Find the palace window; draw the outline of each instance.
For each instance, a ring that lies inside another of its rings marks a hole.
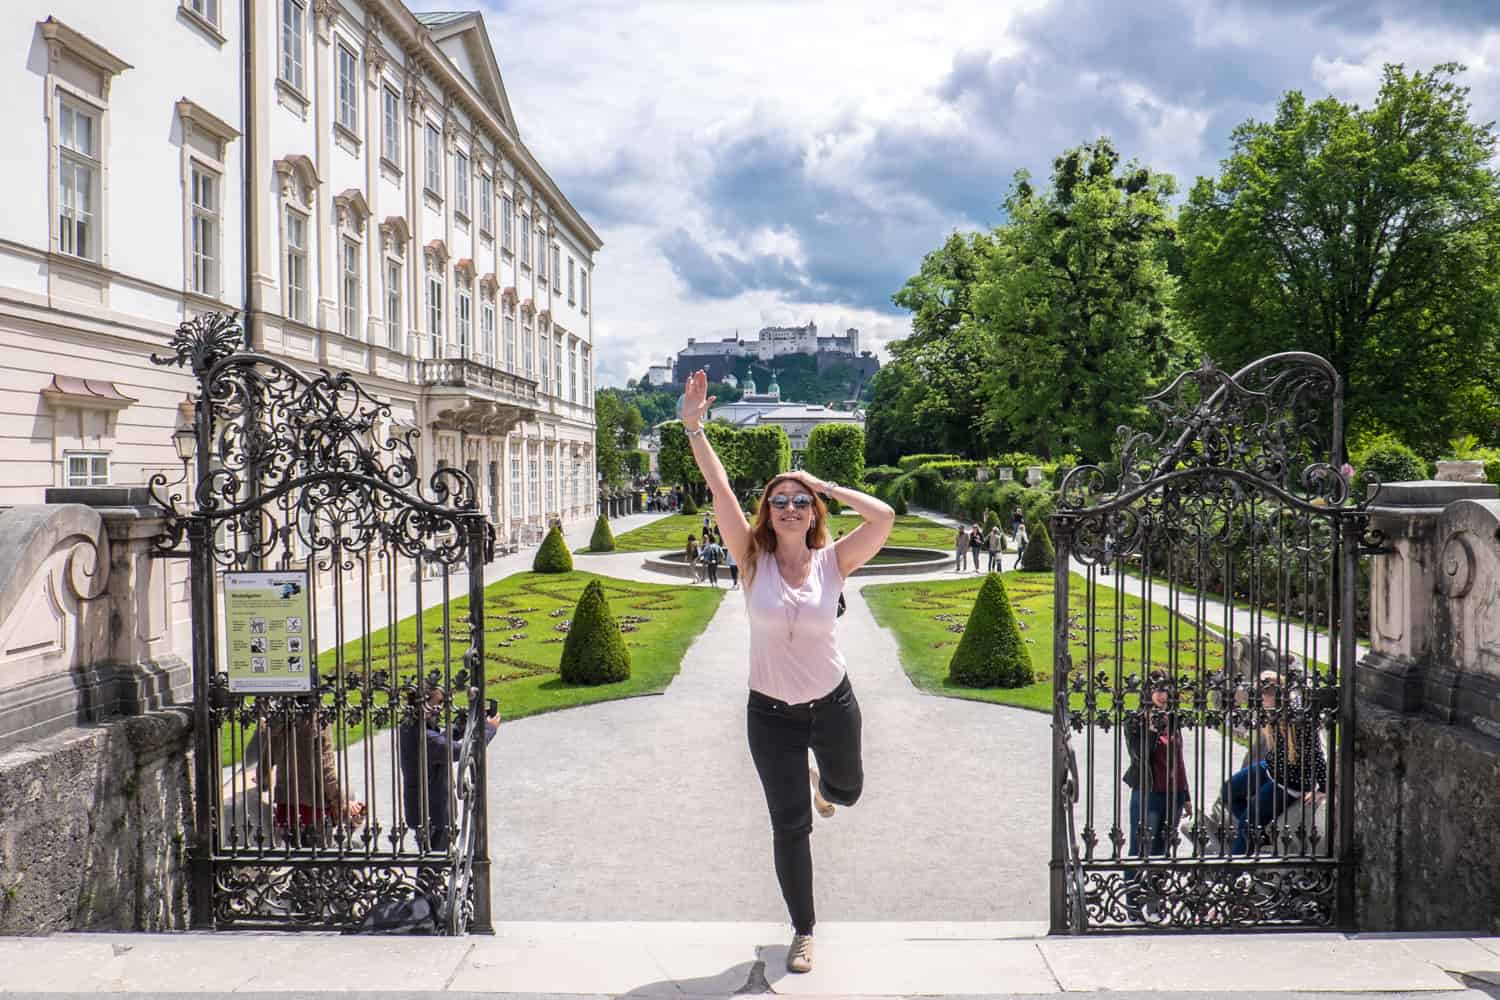
[[[100,193],[101,162],[100,151],[100,112],[59,94],[58,103],[58,249],[61,253],[96,261],[99,255],[96,214]]]
[[[469,195],[470,191],[470,159],[463,151],[455,154],[454,181],[454,212],[466,218],[470,215]]]
[[[502,250],[513,250],[514,246],[513,221],[513,200],[508,196],[503,196],[501,210],[501,236]]]
[[[533,348],[532,344],[533,334],[529,319],[523,324],[522,335],[522,362],[524,375],[530,379],[533,374]]]
[[[207,296],[217,296],[219,292],[220,224],[220,178],[194,160],[190,165],[192,290]]]
[[[429,269],[427,285],[428,330],[432,346],[432,357],[440,356],[438,346],[442,340],[444,327],[443,320],[443,285],[441,272]]]
[[[568,266],[567,293],[568,301],[570,305],[575,304],[575,262],[573,258],[569,257],[567,262]]]
[[[337,46],[337,123],[353,134],[358,134],[358,93],[360,85],[358,69],[358,58],[352,50],[341,42]]]
[[[521,505],[521,492],[522,486],[521,461],[520,457],[512,457],[510,461],[510,513],[513,518],[522,516]],[[518,456],[520,446],[517,440],[512,439],[509,448],[512,456]]]
[[[520,216],[518,229],[519,239],[518,255],[521,265],[531,267],[531,251],[530,216],[523,212]]]
[[[386,283],[385,296],[386,324],[390,347],[398,350],[401,344],[402,324],[402,261],[388,258],[386,262]]]
[[[280,73],[281,79],[300,92],[305,91],[304,66],[304,49],[305,41],[307,0],[282,0],[281,9],[282,19]]]
[[[442,184],[441,155],[441,134],[437,127],[429,123],[426,127],[426,172],[425,182],[427,190],[441,198]]]
[[[309,306],[307,216],[289,207],[285,212],[285,277],[288,317],[299,322],[308,323]]]
[[[548,257],[545,233],[539,229],[536,237],[537,249],[537,256],[536,267],[538,280],[546,282],[548,275]]]
[[[550,359],[551,353],[549,344],[550,336],[542,333],[540,350],[541,376],[541,388],[543,392],[551,393],[551,370]]]
[[[493,182],[491,176],[481,173],[480,178],[480,186],[479,223],[481,232],[488,233],[493,233]]]
[[[580,282],[579,293],[580,291],[579,304],[582,313],[587,314],[589,309],[589,273],[580,268],[579,280]]]
[[[459,353],[461,357],[468,358],[472,351],[472,285],[470,279],[464,276],[459,276],[457,286],[458,290],[457,303],[457,333]]]
[[[109,485],[109,454],[104,452],[70,452],[65,455],[67,486],[74,487],[104,486]]]
[[[345,336],[354,337],[359,336],[360,302],[360,244],[353,240],[344,238],[341,243],[342,280],[341,284],[342,298],[342,331]]]
[[[481,351],[484,355],[486,364],[494,365],[495,347],[495,305],[492,293],[484,292],[482,298]]]
[[[391,87],[382,87],[382,102],[383,136],[382,156],[396,166],[400,166],[401,130],[400,95]]]

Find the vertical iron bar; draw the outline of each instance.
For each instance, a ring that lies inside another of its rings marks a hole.
[[[190,584],[193,610],[194,772],[196,786],[191,874],[191,925],[198,930],[213,928],[214,842],[212,799],[218,791],[210,718],[211,679],[215,666],[213,560],[211,549],[211,533],[207,521],[196,514],[189,519],[187,530],[190,548]]]
[[[471,884],[474,897],[474,908],[469,930],[476,933],[493,933],[491,910],[490,860],[488,850],[487,805],[487,737],[476,740],[475,780],[473,788],[474,856],[472,864]],[[482,727],[486,692],[484,634],[485,613],[484,606],[485,523],[483,514],[470,517],[468,527],[469,599],[470,647],[473,653],[473,683],[478,690],[474,720]]]
[[[1353,858],[1354,788],[1354,746],[1356,719],[1355,682],[1355,586],[1360,528],[1357,518],[1346,513],[1341,519],[1342,576],[1340,590],[1339,655],[1340,707],[1338,727],[1338,788],[1334,784],[1334,775],[1330,774],[1329,791],[1335,796],[1338,810],[1338,865],[1337,924],[1351,930],[1355,925],[1355,894]]]
[[[1053,756],[1052,779],[1052,856],[1049,875],[1050,885],[1050,933],[1066,933],[1070,928],[1068,890],[1070,846],[1065,811],[1072,806],[1065,800],[1070,782],[1067,753],[1070,656],[1068,629],[1069,594],[1069,561],[1071,557],[1071,521],[1062,514],[1054,514],[1051,518],[1055,547],[1054,584]],[[1081,932],[1082,927],[1073,927],[1074,932]]]

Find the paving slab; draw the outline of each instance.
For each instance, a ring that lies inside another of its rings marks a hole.
[[[1126,935],[1092,938],[1049,938],[1038,945],[1065,991],[1132,990],[1173,992],[1184,991],[1415,991],[1459,989],[1462,984],[1439,968],[1389,941],[1364,941],[1333,934],[1285,933],[1166,936]]]

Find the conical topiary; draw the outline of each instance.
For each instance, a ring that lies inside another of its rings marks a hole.
[[[692,496],[691,492],[684,492],[684,500],[680,510],[681,514],[686,515],[698,515],[699,509]]]
[[[758,511],[758,504],[756,498],[751,494],[747,492],[742,501],[742,508],[747,515],[753,517]]]
[[[601,513],[596,521],[589,547],[589,552],[610,552],[615,550],[615,542],[609,522],[608,517]]]
[[[898,491],[891,506],[896,515],[900,516],[904,516],[908,514],[908,509],[906,497],[904,491]]]
[[[990,573],[981,587],[959,643],[950,661],[948,677],[955,684],[966,687],[1021,687],[1034,682],[1029,654],[1022,639],[1005,589],[998,574]]]
[[[1000,522],[998,516],[993,508],[986,508],[983,521],[983,528],[987,536],[993,528],[998,526]]]
[[[1055,551],[1045,521],[1035,520],[1027,527],[1028,542],[1021,558],[1021,569],[1030,572],[1044,572],[1053,571],[1055,567]]]
[[[547,533],[534,558],[533,571],[540,573],[559,573],[568,572],[573,569],[573,562],[559,527],[554,524]]]
[[[601,582],[597,578],[589,581],[579,598],[564,644],[560,664],[560,675],[563,682],[573,684],[596,685],[621,681],[629,678],[631,670],[629,651],[610,610]]]

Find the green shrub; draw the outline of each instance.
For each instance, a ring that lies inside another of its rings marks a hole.
[[[856,484],[864,478],[864,432],[860,427],[850,424],[829,424],[817,425],[809,434],[803,467],[811,474],[822,479],[848,485]]]
[[[684,500],[680,510],[681,515],[696,516],[699,512],[699,508],[694,500],[690,491],[684,493]]]
[[[1364,499],[1363,475],[1367,472],[1373,472],[1383,484],[1427,479],[1429,472],[1427,463],[1412,449],[1403,444],[1391,434],[1383,434],[1371,439],[1362,452],[1355,456],[1354,464],[1356,468],[1355,498]]]
[[[897,465],[903,471],[909,472],[921,466],[937,461],[958,460],[960,456],[952,454],[923,453],[903,457],[898,460]]]
[[[631,671],[630,654],[611,612],[601,582],[594,578],[585,587],[579,599],[565,640],[560,663],[560,677],[567,684],[595,685],[628,680]]]
[[[549,530],[535,555],[532,570],[539,573],[559,573],[568,572],[573,569],[573,562],[560,528],[554,524]]]
[[[832,515],[837,515],[843,513],[843,505],[835,499],[829,498],[826,502],[828,512]]]
[[[908,514],[908,506],[904,493],[898,492],[891,503],[894,512],[899,516],[904,516]]]
[[[615,550],[615,542],[607,515],[602,514],[597,518],[589,546],[589,552],[609,552]]]
[[[758,511],[758,503],[755,497],[751,493],[746,493],[742,500],[742,508],[748,517],[753,518]]]
[[[925,463],[923,467],[934,470],[945,479],[954,480],[973,480],[979,468],[987,467],[987,463],[978,461],[954,459],[944,459]]]
[[[1029,654],[1022,639],[1006,592],[999,575],[991,572],[981,587],[959,643],[949,663],[948,677],[955,684],[966,687],[1022,687],[1034,682]]]
[[[1029,522],[1027,532],[1028,539],[1021,561],[1021,569],[1030,572],[1045,572],[1053,570],[1055,565],[1055,552],[1045,520],[1036,519]]]
[[[993,528],[999,526],[1000,522],[998,516],[993,508],[988,508],[984,510],[982,524],[987,536]]]
[[[1487,481],[1492,484],[1500,486],[1500,448],[1481,448],[1475,450],[1471,457],[1485,462],[1484,473]]]
[[[876,488],[900,476],[903,470],[894,466],[867,466],[864,472],[865,482]]]

